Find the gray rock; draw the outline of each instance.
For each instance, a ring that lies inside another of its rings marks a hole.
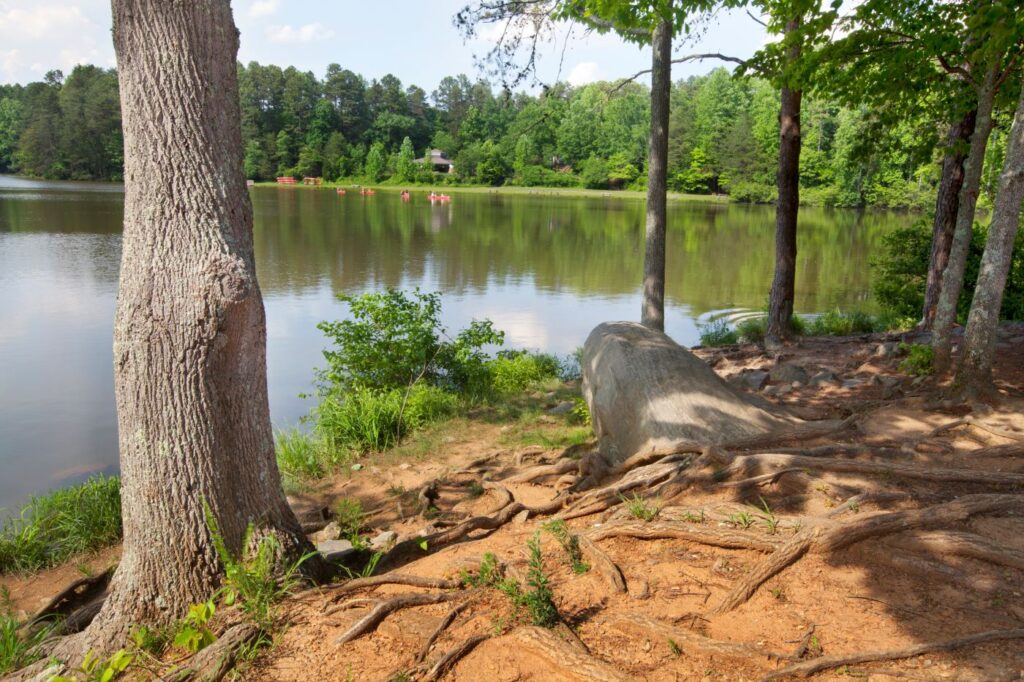
[[[742,385],[754,391],[758,391],[762,390],[769,380],[769,373],[761,370],[756,370],[742,374],[740,378]]]
[[[363,469],[364,465],[359,463],[356,463],[351,465],[351,470],[354,471],[358,471],[362,469]]]
[[[552,415],[561,415],[568,414],[573,408],[575,404],[571,401],[563,401],[551,409],[547,410],[547,414]]]
[[[341,530],[339,526],[336,522],[330,522],[321,530],[311,536],[314,543],[326,542],[340,539],[341,535]]]
[[[840,383],[839,378],[833,372],[827,371],[822,371],[811,377],[810,384],[815,386],[826,383],[836,384]]]
[[[900,385],[900,379],[896,377],[884,375],[874,375],[871,380],[871,383],[875,385],[880,385],[890,389]]]
[[[525,524],[529,517],[530,512],[527,508],[518,513],[514,516],[513,520],[515,524],[520,525]]]
[[[842,388],[856,388],[862,386],[865,380],[859,379],[847,379],[842,382]]]
[[[317,551],[321,553],[327,561],[339,561],[357,552],[350,541],[346,540],[330,540],[317,544]]]
[[[878,357],[892,357],[897,353],[898,347],[898,343],[894,342],[884,342],[879,344],[876,348],[874,355]]]
[[[782,363],[772,369],[770,375],[771,380],[781,383],[790,384],[794,382],[805,384],[809,381],[809,373],[802,367],[792,363]]]
[[[388,530],[380,533],[370,540],[370,545],[373,550],[381,550],[386,548],[393,544],[397,540],[398,536],[397,532]]]

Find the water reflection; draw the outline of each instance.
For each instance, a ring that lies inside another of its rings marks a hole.
[[[256,263],[267,306],[269,383],[272,415],[277,426],[294,423],[309,407],[298,395],[308,390],[323,344],[316,322],[345,314],[335,295],[390,286],[444,291],[444,319],[453,328],[486,316],[507,332],[510,344],[568,354],[598,321],[638,317],[644,207],[640,200],[456,193],[451,202],[431,205],[422,191],[402,203],[397,192],[379,191],[374,197],[297,189],[254,188]],[[123,196],[118,185],[37,182],[0,176],[0,435],[0,465],[18,475],[0,478],[0,506],[17,505],[25,496],[116,465],[116,432],[113,396],[111,334],[119,259]],[[666,327],[683,344],[697,339],[696,318],[714,311],[762,309],[772,274],[774,216],[771,208],[701,203],[673,203],[669,222]],[[906,216],[806,209],[801,215],[796,309],[806,312],[870,305],[868,259],[887,230],[910,219]]]

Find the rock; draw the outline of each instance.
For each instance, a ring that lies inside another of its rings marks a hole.
[[[327,561],[339,561],[357,552],[350,541],[346,540],[329,540],[317,544],[317,551],[321,553]]]
[[[563,401],[551,409],[547,410],[547,414],[552,415],[561,415],[568,414],[573,408],[575,404],[571,401]]]
[[[894,342],[883,342],[878,345],[875,350],[874,355],[878,357],[892,357],[898,352],[898,343]]]
[[[910,382],[914,386],[918,386],[922,384],[926,379],[926,377],[924,376],[917,376]]]
[[[513,518],[514,524],[520,525],[525,524],[529,517],[530,512],[527,508],[517,513]]]
[[[329,522],[323,529],[318,532],[313,534],[311,538],[314,543],[317,543],[341,539],[341,530],[339,526],[336,522]]]
[[[370,540],[370,545],[373,550],[383,550],[390,546],[397,540],[398,536],[397,532],[389,530],[380,533]]]
[[[811,385],[816,386],[826,383],[836,384],[840,383],[839,378],[833,372],[827,371],[822,371],[811,377],[810,382]]]
[[[399,468],[403,470],[407,470],[411,468],[413,466],[409,463],[403,463],[399,465]]]
[[[856,388],[862,386],[865,380],[859,379],[847,379],[842,382],[842,388]]]
[[[901,382],[900,378],[886,375],[877,375],[872,379],[872,383],[876,383],[890,389],[898,386]]]
[[[770,373],[771,380],[776,382],[788,384],[795,382],[806,384],[809,380],[808,372],[802,366],[791,363],[782,363],[773,368]]]
[[[680,441],[713,444],[762,434],[776,429],[791,428],[798,420],[775,407],[743,392],[723,379],[703,361],[664,334],[631,322],[602,323],[592,331],[584,345],[582,390],[589,406],[601,454],[607,459],[620,461],[642,450],[669,446]]]
[[[288,497],[287,500],[302,528],[303,532],[309,534],[324,528],[328,521],[331,515],[327,507],[320,504],[316,504],[296,498]]]
[[[742,374],[740,378],[743,385],[754,391],[758,391],[762,390],[769,380],[769,373],[761,370],[756,370]]]
[[[354,471],[359,471],[364,468],[362,467],[365,465],[358,463],[356,463],[351,465],[351,470]]]

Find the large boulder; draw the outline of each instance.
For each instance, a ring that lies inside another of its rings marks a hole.
[[[793,426],[799,421],[756,396],[747,395],[721,378],[706,363],[662,333],[632,322],[608,322],[600,325],[591,332],[584,346],[582,362],[584,396],[590,408],[594,430],[599,439],[601,452],[609,460],[618,461],[640,452],[690,441],[700,444],[717,444]]]

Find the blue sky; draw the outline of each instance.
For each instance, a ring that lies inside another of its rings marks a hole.
[[[371,79],[393,72],[405,84],[416,84],[431,92],[443,76],[464,73],[477,76],[473,55],[485,53],[495,34],[486,31],[473,41],[465,42],[451,23],[453,15],[467,0],[377,0],[371,3],[342,0],[314,2],[307,0],[234,0],[233,5],[241,37],[240,60],[293,66],[322,75],[327,65],[336,62]],[[0,0],[0,83],[37,81],[50,67],[69,71],[77,62],[115,66],[110,36],[110,0],[85,0],[62,2],[55,0]],[[649,51],[631,46],[610,35],[583,35],[576,29],[559,70],[563,40],[549,46],[541,57],[539,74],[546,83],[560,77],[576,84],[631,75],[649,65]],[[765,40],[763,28],[743,12],[719,15],[700,42],[677,45],[676,54],[714,50],[742,57],[751,55]],[[677,65],[676,78],[709,71],[717,62]]]

